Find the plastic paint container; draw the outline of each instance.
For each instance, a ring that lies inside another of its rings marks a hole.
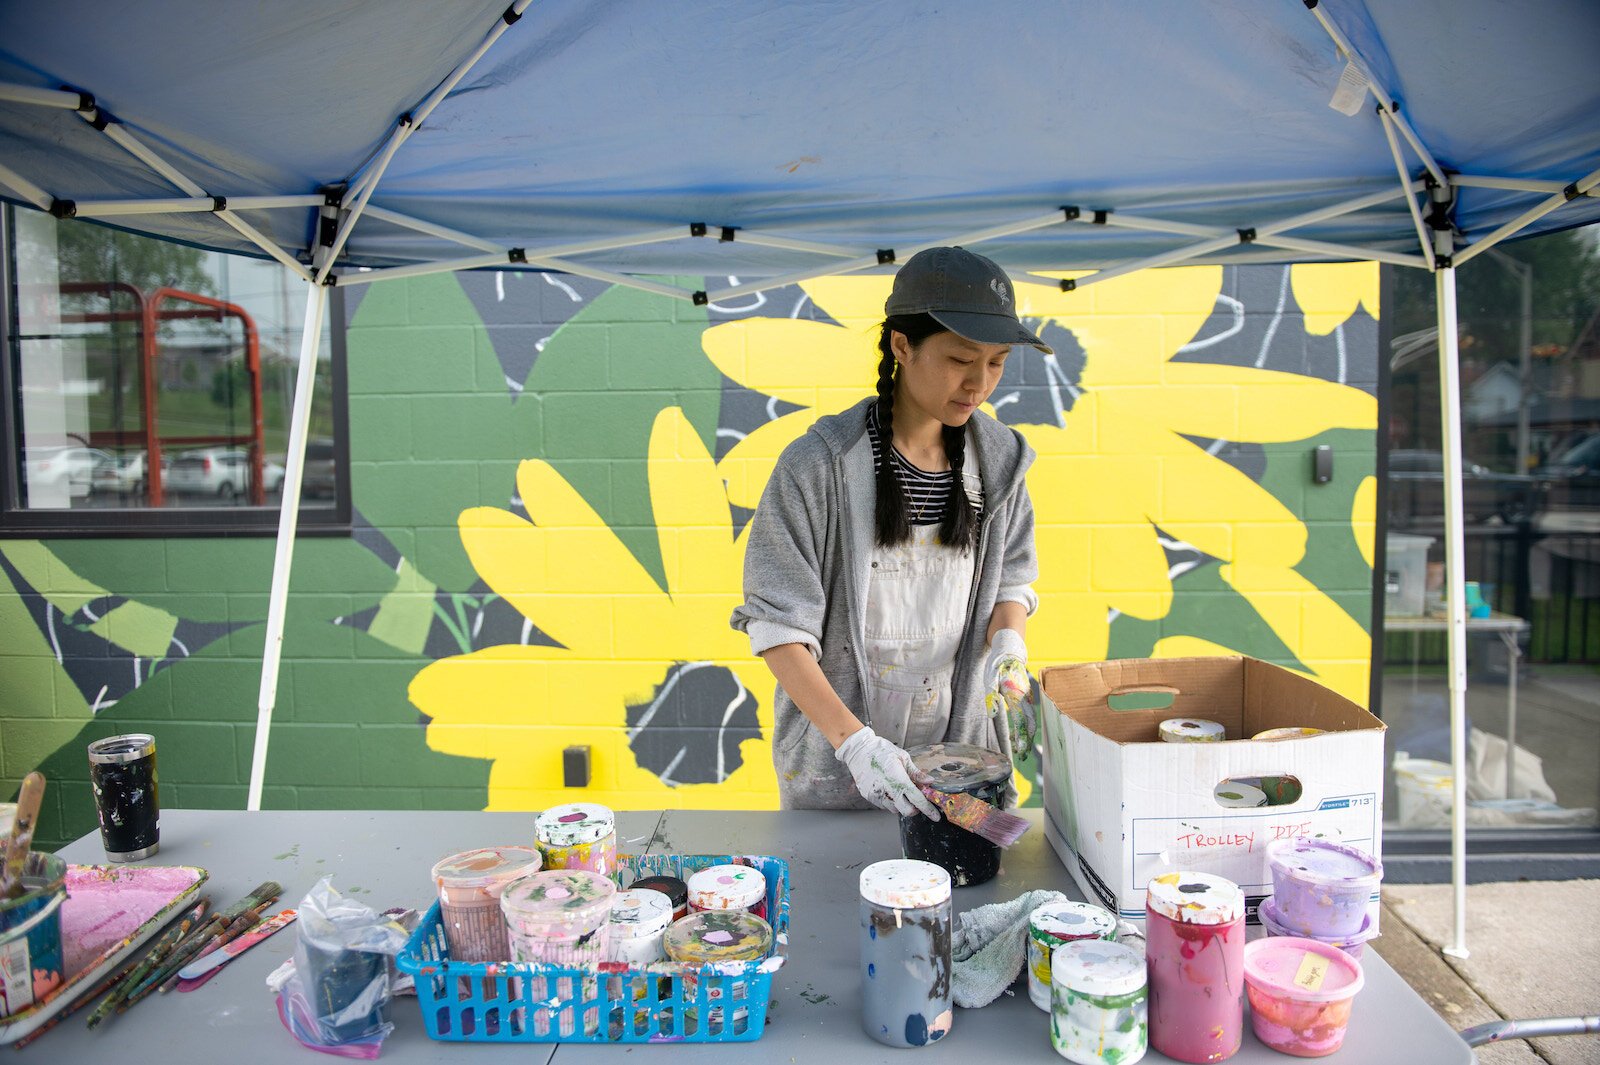
[[[1354,998],[1365,982],[1360,963],[1335,946],[1304,938],[1270,937],[1251,942],[1245,949],[1244,971],[1254,1033],[1266,1045],[1282,1053],[1306,1057],[1331,1055],[1340,1048],[1346,1033]]]
[[[900,818],[902,852],[905,859],[930,862],[947,870],[955,887],[979,884],[992,879],[1000,869],[1000,847],[944,818],[935,822],[917,811]],[[942,743],[912,747],[906,751],[934,789],[949,794],[969,794],[998,807],[1013,772],[1010,762],[1000,753],[970,744]]]
[[[1051,959],[1052,986],[1051,1041],[1059,1055],[1079,1065],[1132,1065],[1145,1055],[1147,1048],[1147,1009],[1146,960],[1143,953],[1119,942],[1079,941],[1056,946]]]
[[[1257,808],[1269,805],[1269,797],[1262,788],[1232,780],[1225,780],[1214,789],[1214,800],[1223,808],[1236,809]]]
[[[1284,936],[1315,939],[1341,949],[1358,961],[1364,955],[1364,943],[1379,936],[1379,931],[1373,927],[1370,915],[1365,915],[1360,930],[1348,936],[1329,937],[1307,936],[1287,928],[1278,916],[1273,898],[1269,897],[1261,901],[1258,912],[1261,924],[1269,936]]]
[[[149,734],[126,734],[94,741],[87,746],[91,782],[104,847],[108,860],[115,862],[138,861],[156,854],[159,846],[159,805],[155,739]]]
[[[1052,998],[1051,956],[1054,949],[1064,943],[1083,940],[1115,940],[1117,932],[1116,919],[1109,911],[1089,903],[1068,900],[1039,907],[1029,915],[1028,932],[1028,984],[1030,1000],[1042,1010],[1051,1011]]]
[[[1265,730],[1257,733],[1250,738],[1256,741],[1273,741],[1303,738],[1324,734],[1326,730],[1310,727],[1281,727]]]
[[[1242,973],[1245,933],[1245,897],[1237,884],[1219,876],[1190,872],[1174,872],[1154,878],[1147,889],[1146,949],[1149,985],[1149,1046],[1175,1060],[1192,1063],[1219,1062],[1233,1055],[1240,1046],[1243,1024],[1244,991]]]
[[[690,911],[746,910],[763,919],[767,918],[766,891],[767,886],[764,875],[758,869],[742,865],[720,865],[706,868],[693,873],[687,881],[687,898]]]
[[[1448,763],[1422,759],[1402,759],[1396,761],[1393,767],[1398,794],[1399,824],[1406,827],[1444,827],[1450,824],[1453,805],[1453,771]]]
[[[688,891],[687,884],[679,878],[663,875],[641,878],[631,884],[632,889],[646,889],[660,892],[668,896],[673,906],[674,921],[688,915]]]
[[[934,1043],[950,1033],[953,1020],[950,983],[952,922],[951,875],[937,864],[909,859],[892,859],[868,865],[860,875],[860,915],[863,1030],[878,1042],[895,1047],[919,1047]]]
[[[66,897],[65,883],[67,863],[57,855],[31,851],[25,860],[22,877],[24,894],[16,898],[0,901],[0,1017],[7,1017],[36,1004],[57,988],[63,980],[63,957],[60,908]]]
[[[1277,919],[1294,933],[1318,938],[1347,936],[1358,933],[1368,915],[1370,898],[1378,890],[1382,875],[1381,862],[1355,847],[1309,837],[1272,841],[1266,852],[1273,883],[1273,896]]]
[[[612,810],[602,805],[589,803],[573,803],[550,808],[541,813],[536,820],[536,841],[546,869],[585,869],[607,875],[616,871],[616,849],[615,816]]]
[[[634,964],[643,964],[663,960],[665,956],[663,942],[664,933],[674,920],[672,902],[664,893],[646,888],[636,888],[618,892],[614,897],[609,915],[611,947],[609,960]]]
[[[671,925],[664,935],[664,949],[669,960],[693,966],[723,963],[758,961],[768,956],[773,948],[774,936],[770,925],[763,919],[743,910],[714,910],[692,913]],[[713,979],[705,997],[713,1005],[707,1012],[708,1031],[712,1034],[730,1034],[724,1023],[724,1008],[719,1004],[724,996],[723,979]],[[682,993],[686,1004],[684,1010],[684,1034],[695,1031],[698,1008],[688,1003],[696,997],[702,973],[689,969],[682,974]],[[732,1034],[742,1034],[748,1026],[748,1007],[740,1004],[745,994],[745,982],[739,981],[732,985]]]
[[[608,877],[583,868],[536,871],[509,884],[502,893],[501,905],[508,931],[509,953],[511,962],[541,962],[573,967],[594,967],[606,958],[609,948],[609,913],[617,888]],[[561,1035],[573,1035],[577,1022],[570,1008],[553,1019],[548,1009],[534,1008],[531,1022],[536,1033],[544,1036],[557,1026]],[[536,1002],[549,999],[572,1000],[575,996],[572,978],[561,978],[552,991],[544,977],[533,977],[530,998]],[[584,1028],[587,1033],[598,1031],[598,1009],[591,1009],[584,1014]]]
[[[472,962],[499,962],[509,960],[508,932],[500,904],[501,894],[512,881],[540,869],[540,854],[530,847],[503,846],[459,852],[442,860],[433,867],[432,874],[440,901],[440,916],[452,960]]]
[[[1220,742],[1226,739],[1225,728],[1221,723],[1205,719],[1185,718],[1171,718],[1158,723],[1158,733],[1161,741],[1172,743],[1203,742]]]

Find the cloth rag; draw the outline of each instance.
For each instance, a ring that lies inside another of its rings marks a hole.
[[[983,1007],[994,1001],[1017,977],[1026,961],[1029,916],[1038,907],[1067,900],[1068,896],[1058,891],[1035,889],[1007,902],[985,905],[958,915],[952,939],[951,995],[955,1005],[968,1008]]]

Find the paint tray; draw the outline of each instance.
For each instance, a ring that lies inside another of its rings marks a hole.
[[[697,965],[663,961],[644,965],[607,962],[595,968],[573,968],[555,964],[458,962],[450,959],[438,902],[431,907],[396,960],[398,967],[414,979],[425,1028],[435,1040],[501,1043],[643,1043],[752,1041],[760,1037],[765,1027],[773,977],[786,960],[789,919],[789,866],[785,860],[762,856],[623,855],[613,878],[624,888],[642,877],[665,875],[687,880],[691,873],[714,865],[741,864],[760,869],[767,881],[767,907],[774,933],[774,953],[765,960]]]
[[[68,865],[66,880],[67,898],[61,908],[64,981],[42,1000],[0,1022],[0,1045],[10,1044],[40,1029],[135,955],[144,944],[188,906],[208,874],[204,868],[183,866]]]

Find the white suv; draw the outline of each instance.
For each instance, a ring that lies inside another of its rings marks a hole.
[[[233,448],[208,448],[174,453],[163,473],[164,487],[173,492],[213,495],[225,501],[231,501],[245,494],[250,484],[250,458],[248,450]]]

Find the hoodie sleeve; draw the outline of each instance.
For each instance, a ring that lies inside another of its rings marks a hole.
[[[754,655],[787,643],[803,643],[819,660],[826,608],[822,571],[826,539],[824,524],[827,520],[822,481],[795,452],[787,451],[779,461],[763,493],[752,521],[745,556],[743,587],[745,601],[733,611],[729,625],[748,635]]]
[[[1034,539],[1035,523],[1034,512],[1027,486],[1023,483],[1011,502],[1000,581],[996,602],[1016,602],[1022,604],[1030,617],[1038,608],[1038,597],[1032,586],[1038,575],[1038,566]]]

